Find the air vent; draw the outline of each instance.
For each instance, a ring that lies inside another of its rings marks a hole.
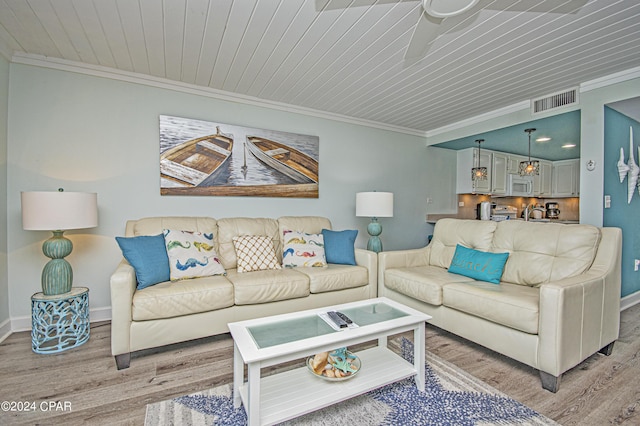
[[[559,108],[578,104],[578,92],[577,88],[572,89],[537,98],[531,100],[531,105],[532,113],[535,114],[540,113]]]

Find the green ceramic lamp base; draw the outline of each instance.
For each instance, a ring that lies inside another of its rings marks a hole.
[[[382,242],[379,236],[382,232],[382,226],[377,222],[377,218],[373,217],[367,228],[368,233],[370,236],[367,246],[367,250],[372,251],[378,253],[382,251]]]
[[[72,252],[73,246],[71,241],[63,236],[64,231],[53,231],[53,236],[44,242],[42,249],[44,254],[51,259],[45,266],[42,272],[42,290],[45,295],[54,295],[63,294],[71,291],[73,279],[73,273],[71,265],[64,258]]]

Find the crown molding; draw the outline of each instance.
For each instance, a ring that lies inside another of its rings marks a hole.
[[[425,132],[421,130],[392,125],[328,112],[249,96],[167,79],[149,75],[115,69],[99,65],[89,64],[38,55],[28,54],[18,52],[13,55],[11,61],[15,63],[71,72],[154,87],[190,94],[249,105],[267,108],[352,124],[416,136],[425,137]]]
[[[631,69],[619,72],[606,76],[588,81],[580,84],[579,88],[581,93],[612,85],[618,83],[638,78],[640,78],[640,67],[632,68]]]
[[[476,116],[434,129],[427,131],[425,135],[427,138],[463,128],[483,122],[492,119],[501,117],[508,114],[530,109],[530,102],[529,100],[523,101],[501,108],[481,114]]]

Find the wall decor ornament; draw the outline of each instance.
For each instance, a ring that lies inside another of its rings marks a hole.
[[[620,183],[622,183],[627,176],[628,204],[631,203],[636,187],[640,195],[640,184],[639,180],[640,172],[640,168],[637,164],[634,157],[633,136],[633,129],[630,125],[629,158],[626,164],[624,160],[624,149],[620,147],[620,157],[617,163],[617,166],[619,174]],[[638,146],[638,157],[640,160],[640,146]]]
[[[253,196],[274,197],[319,198],[319,137],[264,129],[258,129],[234,125],[164,115],[160,115],[160,185],[161,195]]]

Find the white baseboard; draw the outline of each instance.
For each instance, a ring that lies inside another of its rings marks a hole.
[[[640,291],[633,293],[622,298],[621,301],[621,305],[620,310],[623,311],[639,303],[640,303]]]
[[[31,330],[32,320],[31,316],[24,316],[20,317],[12,318],[10,322],[10,330],[9,334],[13,332],[29,331]],[[111,306],[106,307],[90,309],[90,323],[109,320],[111,319]],[[3,330],[0,324],[0,336],[4,336],[0,339],[3,339],[7,337],[2,334]]]
[[[7,337],[11,335],[12,331],[11,328],[11,322],[8,318],[0,324],[0,343],[4,341]]]

